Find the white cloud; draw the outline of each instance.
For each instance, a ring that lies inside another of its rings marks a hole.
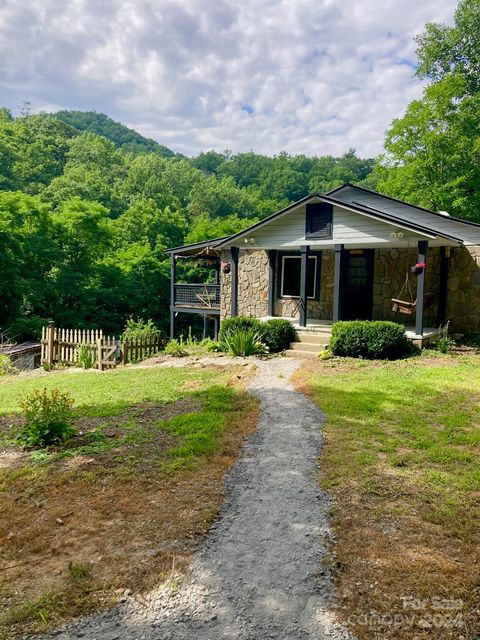
[[[102,111],[178,151],[190,154],[209,149],[273,153],[340,154],[352,146],[362,155],[376,155],[381,149],[384,132],[393,118],[401,115],[409,102],[421,94],[422,85],[412,78],[415,48],[414,36],[422,31],[426,21],[451,22],[456,0],[411,0],[267,0],[68,0],[0,0],[0,103],[16,110],[27,99],[38,109],[64,108]]]

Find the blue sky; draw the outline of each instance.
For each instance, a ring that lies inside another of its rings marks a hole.
[[[36,110],[78,109],[102,111],[179,152],[191,155],[207,149],[257,152],[272,155],[279,152],[339,155],[353,146],[361,156],[373,156],[381,151],[384,132],[393,118],[401,116],[408,102],[421,95],[422,84],[413,77],[415,57],[414,36],[422,31],[426,21],[452,22],[456,0],[221,0],[0,0],[0,103],[17,113],[23,101],[30,101]]]

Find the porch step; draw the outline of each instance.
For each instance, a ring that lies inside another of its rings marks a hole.
[[[319,343],[297,342],[292,342],[290,345],[290,350],[294,351],[298,351],[311,352],[317,354],[324,349],[325,343]]]
[[[323,345],[328,343],[330,339],[331,335],[331,331],[317,334],[297,332],[297,342],[304,344],[308,344]]]
[[[288,349],[284,353],[285,356],[289,357],[293,357],[300,358],[298,357],[307,358],[312,358],[314,359],[318,357],[318,350],[317,352]]]

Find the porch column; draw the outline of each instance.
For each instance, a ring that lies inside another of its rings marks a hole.
[[[175,334],[175,313],[174,309],[175,303],[175,293],[176,271],[176,254],[172,252],[171,257],[171,293],[170,316],[170,338],[173,339]]]
[[[423,335],[424,315],[424,304],[425,282],[425,278],[426,266],[421,273],[417,277],[417,287],[416,310],[416,318],[415,331],[416,335],[421,336]],[[428,245],[428,241],[418,241],[418,255],[417,262],[422,262],[426,264]]]
[[[274,293],[275,271],[275,266],[277,254],[277,250],[268,250],[269,266],[269,271],[268,294],[268,308],[267,315],[274,317]]]
[[[239,247],[231,247],[231,316],[238,316],[238,267]]]
[[[341,279],[342,257],[344,246],[343,244],[337,244],[335,247],[334,272],[334,280],[333,303],[333,308],[332,319],[334,323],[340,320],[341,310]]]
[[[438,321],[438,324],[444,325],[446,321],[447,299],[447,285],[449,262],[447,252],[447,247],[443,246],[440,249],[440,264],[439,287]]]
[[[215,315],[214,320],[214,340],[217,341],[218,339],[218,319]]]
[[[208,335],[208,317],[206,313],[204,313],[203,316],[203,339],[205,339]]]
[[[307,308],[308,304],[307,291],[307,267],[309,246],[304,245],[300,247],[300,289],[299,312],[300,310],[299,319],[299,325],[305,327],[307,324]]]

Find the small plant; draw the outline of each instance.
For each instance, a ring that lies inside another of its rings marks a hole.
[[[333,355],[371,359],[396,359],[412,353],[413,347],[406,337],[404,326],[390,321],[359,321],[341,321],[333,324],[332,335],[328,346]]]
[[[225,335],[241,330],[252,329],[260,334],[261,330],[261,323],[257,318],[238,316],[224,319],[221,323],[219,338],[220,342],[222,342]]]
[[[239,330],[228,332],[224,335],[222,342],[222,350],[223,350],[235,356],[248,356],[258,354],[263,354],[268,353],[268,347],[262,342],[260,333],[252,329]]]
[[[23,414],[27,422],[18,437],[18,441],[25,446],[44,446],[65,441],[75,433],[75,429],[71,426],[72,411],[74,400],[69,394],[54,388],[50,393],[45,389],[36,389],[30,395],[26,397],[22,403]]]
[[[92,346],[88,344],[80,344],[76,350],[76,358],[78,362],[84,369],[88,369],[93,367],[95,363],[96,359],[96,349]]]
[[[183,342],[183,338],[181,337],[178,339],[173,339],[169,340],[165,347],[165,353],[172,356],[177,357],[184,357],[188,355],[188,353]]]
[[[82,563],[74,563],[70,562],[68,567],[70,576],[74,580],[83,580],[91,577],[91,570],[89,566]]]
[[[157,327],[155,325],[151,319],[146,321],[141,318],[135,319],[130,317],[127,321],[125,328],[122,335],[122,340],[145,339],[147,338],[152,339],[162,338],[164,333]]]
[[[333,355],[329,348],[327,346],[324,350],[319,352],[318,356],[320,360],[328,360],[332,358],[334,356]]]
[[[217,352],[221,351],[221,347],[220,343],[212,339],[207,337],[202,340],[198,345],[200,349],[210,352]]]
[[[8,356],[4,354],[0,354],[0,377],[6,375],[10,375],[18,373],[18,370],[13,364]]]
[[[456,345],[455,341],[449,335],[449,321],[444,326],[440,326],[440,333],[438,338],[435,344],[435,348],[440,352],[444,354],[448,354]]]

